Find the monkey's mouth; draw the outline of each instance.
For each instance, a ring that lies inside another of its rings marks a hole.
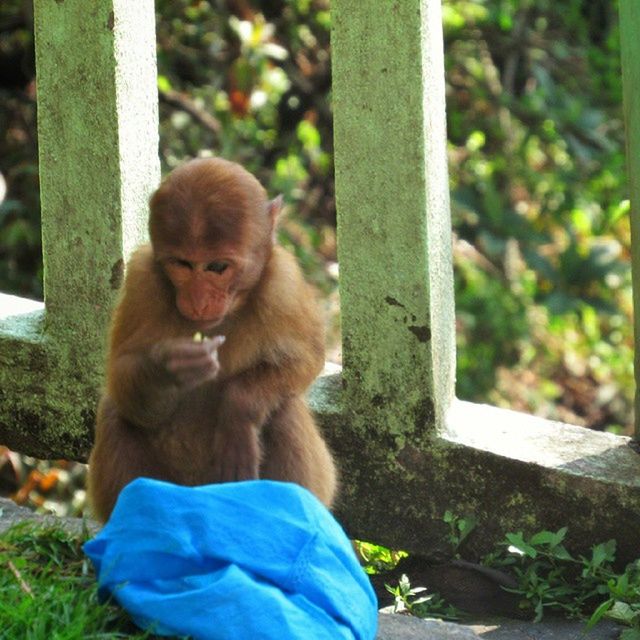
[[[210,319],[197,319],[186,316],[182,316],[191,323],[196,330],[205,331],[214,328],[222,323],[224,316],[214,318]]]

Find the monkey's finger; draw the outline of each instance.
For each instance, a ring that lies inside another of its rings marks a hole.
[[[167,348],[167,355],[169,360],[184,358],[192,358],[212,353],[209,345],[209,341],[195,342],[182,340],[172,344],[168,350]]]
[[[247,480],[253,480],[258,479],[258,472],[257,465],[252,464],[248,459],[244,460],[227,458],[221,462],[219,474],[219,482],[233,482]]]
[[[207,369],[202,372],[202,382],[215,379],[220,371],[220,365],[217,356],[214,356],[211,361]]]
[[[219,336],[215,336],[207,341],[207,344],[217,349],[218,348],[224,344],[226,340],[226,336],[222,335],[217,335]]]
[[[170,373],[177,374],[183,372],[195,371],[207,368],[213,363],[213,359],[209,354],[203,357],[172,359],[167,363],[167,369]]]
[[[253,480],[258,479],[258,466],[248,456],[236,461],[236,464],[227,468],[225,481],[234,481]]]
[[[206,340],[203,344],[207,350],[210,355],[217,357],[218,350],[221,345],[225,343],[226,337],[224,336],[217,336],[213,338]]]
[[[220,369],[220,365],[216,355],[201,359],[178,363],[181,365],[176,368],[172,372],[182,386],[192,386],[200,384],[205,381],[214,379],[218,374]]]
[[[228,434],[218,442],[219,450],[224,453],[217,460],[217,474],[219,482],[229,482],[258,479],[259,475],[259,460],[260,456],[257,441],[250,437],[245,439],[236,432],[232,437]]]
[[[213,366],[219,366],[217,358],[215,355],[206,352],[203,354],[199,354],[188,357],[172,357],[167,363],[167,370],[171,373],[177,374],[183,371],[195,371],[207,369]]]

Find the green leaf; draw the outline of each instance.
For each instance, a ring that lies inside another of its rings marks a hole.
[[[320,135],[316,127],[310,122],[303,120],[299,124],[297,130],[298,138],[306,150],[312,150],[317,148],[320,146],[321,140]]]
[[[588,630],[592,629],[604,616],[612,607],[614,603],[614,600],[609,599],[598,606],[589,619],[587,623],[586,628]]]
[[[556,546],[551,551],[553,557],[559,560],[565,560],[570,561],[574,560],[574,559],[564,546]]]
[[[430,594],[416,599],[412,603],[413,606],[420,604],[422,604],[433,600],[434,596],[434,594]]]
[[[164,92],[169,91],[173,88],[168,77],[164,75],[158,75],[157,80],[157,85],[159,90]]]
[[[506,535],[507,540],[510,542],[511,546],[509,549],[510,552],[515,552],[521,555],[525,555],[531,558],[536,558],[538,554],[535,548],[525,542],[523,536],[522,532],[515,533],[517,534],[510,533]]]
[[[557,544],[557,540],[558,538],[557,534],[550,531],[545,530],[535,534],[530,538],[530,543],[533,545],[548,544],[553,545]]]
[[[625,624],[631,624],[640,617],[640,611],[626,602],[616,601],[607,613],[607,617]]]
[[[476,527],[477,521],[474,516],[469,516],[471,517],[460,519],[457,525],[460,532],[460,536],[458,544],[462,543]]]
[[[613,226],[621,219],[626,216],[630,214],[630,200],[626,199],[621,201],[617,207],[613,211],[611,215],[609,220],[609,224]]]

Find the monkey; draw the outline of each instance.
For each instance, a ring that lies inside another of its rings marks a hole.
[[[136,249],[127,264],[124,281],[109,329],[105,386],[98,404],[94,443],[89,459],[88,490],[93,516],[105,523],[123,486],[140,475],[189,486],[263,478],[299,483],[330,508],[337,492],[337,472],[333,457],[304,399],[305,392],[324,366],[324,327],[314,289],[305,280],[294,256],[276,242],[276,225],[283,198],[269,199],[258,179],[239,164],[219,158],[203,158],[190,160],[169,173],[149,199],[149,242]]]

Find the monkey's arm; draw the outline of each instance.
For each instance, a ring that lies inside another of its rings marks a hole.
[[[136,425],[147,428],[160,428],[168,422],[176,409],[180,398],[180,389],[166,372],[151,358],[150,350],[121,355],[111,363],[108,379],[108,392],[120,413],[129,421]]]
[[[185,391],[214,378],[219,370],[217,349],[223,341],[220,337],[196,343],[189,337],[176,338],[182,331],[175,323],[175,312],[171,293],[161,279],[149,246],[143,246],[134,253],[127,267],[126,278],[120,299],[113,316],[110,332],[109,356],[107,362],[107,391],[120,413],[132,423],[144,428],[158,428],[170,421]]]
[[[195,342],[188,338],[167,339],[134,353],[125,353],[114,358],[109,367],[108,386],[110,395],[123,415],[136,425],[147,428],[158,428],[169,422],[183,397],[184,393],[216,377],[219,369],[217,350],[225,338],[217,337],[203,342]]]
[[[285,357],[279,362],[261,362],[226,379],[221,385],[220,400],[215,437],[217,451],[224,455],[217,455],[214,464],[218,481],[232,481],[257,478],[261,461],[260,446],[260,432],[270,416],[287,398],[301,394],[313,380],[323,365],[323,358],[318,356],[307,359]]]
[[[287,398],[301,395],[324,367],[324,334],[321,316],[313,291],[305,282],[293,257],[276,246],[262,282],[243,313],[236,318],[227,335],[227,340],[221,352],[220,391],[219,410],[215,438],[218,442],[218,451],[225,453],[216,457],[217,475],[223,481],[257,478],[260,463],[259,432],[269,418]]]
[[[232,422],[246,422],[258,427],[262,426],[269,416],[281,403],[285,398],[302,394],[313,381],[321,370],[324,363],[323,360],[316,362],[304,360],[296,360],[285,357],[282,362],[276,363],[263,362],[226,380],[223,387],[221,408],[226,414],[235,418]]]
[[[253,306],[231,331],[222,353],[221,382],[228,372],[223,351],[231,351],[237,357],[228,359],[231,371],[224,385],[224,402],[231,412],[237,411],[253,424],[260,426],[285,397],[302,394],[322,370],[324,363],[324,326],[314,290],[306,283],[293,256],[276,246],[267,269],[268,273],[255,295]]]

